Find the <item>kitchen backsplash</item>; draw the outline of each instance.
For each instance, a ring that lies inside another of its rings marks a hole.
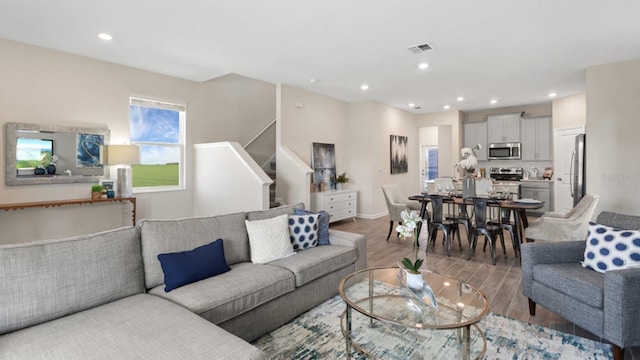
[[[478,168],[485,168],[486,170],[485,176],[489,178],[489,167],[522,167],[524,171],[528,171],[531,175],[531,168],[534,167],[538,169],[538,176],[541,177],[546,167],[553,167],[553,161],[531,161],[509,160],[494,160],[490,161],[478,161]],[[555,178],[555,171],[554,176],[552,179]]]

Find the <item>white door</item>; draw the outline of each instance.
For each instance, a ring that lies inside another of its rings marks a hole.
[[[555,194],[555,211],[563,213],[570,211],[573,207],[573,199],[571,195],[570,176],[572,155],[575,145],[575,136],[584,132],[584,126],[556,129],[554,138],[555,144],[554,143],[555,150],[554,167],[556,183],[554,188]]]

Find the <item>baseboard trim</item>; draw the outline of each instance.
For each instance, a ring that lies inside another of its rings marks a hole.
[[[384,211],[386,212],[383,212],[375,214],[357,214],[357,217],[360,218],[371,220],[377,219],[388,215],[388,212]]]

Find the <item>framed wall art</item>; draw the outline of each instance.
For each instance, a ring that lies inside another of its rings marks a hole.
[[[408,136],[390,135],[390,168],[391,174],[408,173],[408,147],[407,145],[408,141]]]
[[[312,145],[312,167],[314,172],[313,175],[313,183],[318,186],[321,182],[325,184],[326,189],[335,189],[336,185],[335,181],[336,177],[335,144],[319,143],[314,142]]]

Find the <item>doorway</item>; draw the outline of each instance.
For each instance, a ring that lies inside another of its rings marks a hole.
[[[570,178],[571,166],[571,159],[575,144],[575,136],[584,132],[584,126],[577,126],[568,128],[556,129],[554,134],[555,160],[554,166],[556,173],[556,183],[554,188],[555,194],[555,211],[563,213],[570,211],[573,207],[573,198],[571,192]]]

